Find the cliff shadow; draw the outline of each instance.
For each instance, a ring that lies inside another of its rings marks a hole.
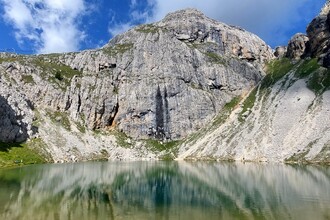
[[[155,99],[155,123],[156,129],[155,138],[159,140],[169,140],[170,138],[170,131],[169,127],[170,119],[169,107],[167,89],[165,85],[163,95],[162,93],[159,86],[157,88]]]
[[[29,136],[28,133],[28,125],[22,121],[23,117],[24,116],[21,116],[17,115],[15,111],[4,97],[0,95],[0,151],[5,152],[3,151],[8,151],[10,148],[15,147],[21,147],[20,143],[26,141]]]

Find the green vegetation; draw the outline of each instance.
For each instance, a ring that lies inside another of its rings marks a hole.
[[[154,34],[158,32],[160,29],[160,27],[155,26],[151,24],[145,24],[147,25],[142,25],[137,28],[136,27],[136,31],[144,33],[150,33]]]
[[[204,53],[210,60],[213,64],[214,63],[225,65],[226,64],[226,60],[223,57],[216,53],[212,52],[207,52],[205,53]]]
[[[195,49],[202,53],[202,54],[206,55],[210,62],[217,64],[226,65],[227,63],[226,59],[222,56],[214,52],[209,51],[210,49],[210,47],[215,48],[219,47],[218,46],[217,44],[211,42],[201,43],[194,43],[186,42],[187,46],[193,49]]]
[[[13,62],[18,60],[18,57],[0,57],[0,63],[7,62]]]
[[[244,100],[242,108],[242,111],[240,112],[238,120],[241,122],[242,122],[244,121],[244,117],[245,113],[251,110],[252,109],[254,105],[256,100],[257,88],[256,88],[252,90],[247,98]]]
[[[133,43],[127,43],[123,44],[117,44],[112,47],[107,47],[102,49],[102,51],[106,54],[110,56],[116,56],[118,54],[122,54],[132,49],[134,45]]]
[[[35,84],[35,83],[32,76],[30,75],[22,75],[22,81],[27,84]]]
[[[148,139],[146,140],[144,140],[146,144],[147,148],[148,148],[155,152],[159,152],[172,149],[180,144],[180,141],[176,141],[162,142],[158,140]]]
[[[70,131],[71,129],[71,124],[67,113],[63,112],[55,111],[57,112],[47,112],[47,116],[51,119],[53,123],[58,124],[59,124],[65,128],[66,130]]]
[[[320,66],[318,63],[316,58],[313,59],[305,60],[298,66],[298,67],[295,73],[295,76],[301,78],[303,78],[309,75],[314,72],[321,67]]]
[[[186,84],[189,86],[193,89],[196,89],[203,90],[202,85],[192,82],[190,84]]]
[[[314,159],[316,161],[314,162],[326,163],[330,165],[330,142],[326,143],[325,143],[322,149],[317,155]]]
[[[121,132],[117,130],[114,130],[109,133],[113,135],[114,135],[116,139],[117,144],[122,147],[125,148],[130,148],[134,146],[134,144],[133,140],[129,137],[123,132]]]
[[[294,65],[295,64],[292,64],[290,60],[286,58],[281,58],[283,59],[275,60],[271,61],[267,66],[267,74],[264,78],[261,83],[261,89],[266,89],[272,86],[273,85],[289,72],[293,69]]]
[[[330,70],[328,69],[324,69],[316,71],[309,77],[309,79],[307,83],[308,88],[315,92],[317,94],[322,94],[324,91],[329,90],[330,86]]]
[[[297,153],[295,153],[289,158],[285,159],[285,162],[288,163],[305,163],[307,162],[305,158],[305,157],[310,151],[310,150],[316,142],[317,141],[312,141],[314,142],[309,143],[307,147],[302,151]]]
[[[231,113],[237,106],[241,100],[241,97],[239,96],[235,97],[230,101],[231,102],[225,104],[225,105],[218,116],[217,115],[212,124],[212,126],[218,126],[224,123],[227,119]]]
[[[266,68],[268,73],[262,81],[261,84],[261,89],[266,89],[270,87],[274,84],[295,67],[297,67],[295,73],[295,77],[300,78],[307,78],[307,87],[318,95],[322,94],[326,90],[330,89],[330,70],[324,68],[319,65],[316,58],[304,60],[297,64],[292,64],[289,59],[283,57],[283,59],[271,61]]]
[[[118,86],[114,86],[113,91],[114,94],[119,94],[119,87]]]
[[[228,118],[232,112],[238,105],[240,102],[242,98],[241,96],[236,96],[238,97],[234,97],[230,102],[226,103],[219,113],[214,119],[211,125],[210,126],[206,126],[198,131],[188,136],[184,141],[184,142],[189,144],[193,144],[199,139],[205,136],[205,134],[206,134],[214,130],[223,124]]]
[[[38,57],[32,61],[32,63],[42,69],[42,72],[41,77],[48,79],[51,82],[57,84],[63,89],[70,85],[71,79],[75,76],[81,76],[82,72],[75,70],[70,67],[63,64],[59,63],[50,62],[45,60],[41,57]]]
[[[86,128],[85,127],[82,123],[78,122],[75,122],[77,128],[81,133],[85,133],[86,132]]]
[[[60,81],[61,81],[65,78],[63,78],[60,71],[57,71],[55,74],[55,78],[59,80]]]
[[[168,161],[170,160],[174,160],[177,154],[177,146],[178,146],[183,142],[181,141],[175,141],[163,142],[158,140],[148,139],[143,141],[145,142],[147,148],[152,151],[157,153],[162,152],[162,153],[159,157],[160,160]]]
[[[157,159],[164,161],[173,161],[174,160],[176,156],[171,152],[166,152],[166,153],[158,157],[160,158]]]
[[[40,154],[36,148],[38,147],[40,143],[40,139],[36,139],[26,143],[1,143],[0,141],[0,167],[8,167],[22,165],[34,164],[45,163],[46,161]],[[29,148],[31,144],[32,148]]]

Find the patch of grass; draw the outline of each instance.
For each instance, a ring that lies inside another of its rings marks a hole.
[[[84,125],[79,122],[75,122],[77,128],[81,133],[85,133],[86,131],[86,129]]]
[[[119,87],[118,86],[114,86],[113,91],[114,94],[119,94]]]
[[[199,84],[192,82],[186,85],[190,86],[193,90],[194,89],[203,90],[202,86]]]
[[[134,45],[133,43],[126,43],[124,44],[116,44],[115,46],[111,47],[107,47],[102,49],[102,51],[106,54],[110,56],[116,56],[118,54],[122,54],[132,49]]]
[[[216,53],[212,52],[207,52],[205,53],[204,53],[209,59],[212,63],[215,63],[224,65],[226,64],[226,60],[223,57]]]
[[[269,63],[266,70],[267,74],[264,78],[261,83],[261,89],[266,89],[272,86],[284,76],[292,70],[294,66],[289,59],[285,58],[283,58],[279,60],[274,60]]]
[[[18,58],[16,57],[0,57],[0,63],[7,62],[13,62],[18,60]]]
[[[307,87],[313,91],[318,95],[322,94],[325,91],[330,89],[330,70],[328,69],[321,69],[317,71],[314,71],[312,75],[310,75],[310,76],[307,83]]]
[[[166,152],[166,153],[158,157],[160,158],[157,159],[164,161],[173,161],[175,159],[175,155],[171,152]]]
[[[241,99],[241,97],[239,96],[235,97],[230,101],[231,102],[225,104],[225,105],[221,111],[218,116],[216,116],[212,124],[212,126],[218,126],[224,123],[234,109],[239,103]]]
[[[35,84],[35,83],[32,76],[30,75],[22,75],[22,81],[27,84]]]
[[[59,124],[65,128],[66,130],[71,131],[71,124],[67,113],[58,111],[54,112],[47,112],[47,116],[50,118],[53,123],[58,124]]]
[[[155,152],[159,152],[167,150],[171,150],[173,149],[181,143],[181,141],[176,141],[162,142],[158,140],[148,139],[143,141],[146,143],[147,148]]]
[[[146,25],[142,25],[136,28],[135,30],[142,33],[150,33],[154,34],[158,32],[160,29],[161,28],[151,24],[144,24]]]
[[[0,167],[7,167],[23,165],[45,163],[46,161],[42,156],[38,154],[35,149],[31,149],[27,147],[28,143],[1,143],[0,141]]]
[[[186,138],[182,141],[188,145],[193,145],[199,139],[203,137],[208,133],[217,128],[221,125],[227,120],[231,113],[236,107],[240,102],[242,98],[241,96],[236,96],[238,97],[235,97],[223,107],[217,116],[213,120],[211,125],[207,125],[205,126],[201,129],[196,132],[193,133]]]
[[[317,141],[312,141],[314,142],[310,142],[304,150],[300,152],[296,153],[290,157],[286,159],[285,160],[286,163],[305,163],[307,162],[305,158],[305,157],[310,151],[313,146],[316,142]]]
[[[48,79],[50,82],[58,84],[62,89],[64,89],[68,86],[70,85],[71,79],[75,76],[81,76],[83,72],[81,72],[63,64],[47,61],[45,61],[42,57],[38,57],[36,58],[31,62],[42,70],[41,77],[45,78],[43,79]]]
[[[315,162],[322,163],[329,163],[330,165],[330,142],[326,143],[325,143],[322,149],[317,155],[314,159]]]
[[[298,66],[298,67],[295,73],[295,76],[301,78],[303,78],[309,75],[314,72],[321,67],[320,66],[318,63],[316,58],[313,59],[305,60]]]
[[[257,88],[256,88],[252,90],[249,95],[244,101],[243,103],[242,110],[239,115],[238,120],[241,122],[245,121],[244,120],[244,116],[246,112],[250,111],[253,107],[254,105],[256,100]]]
[[[134,145],[134,141],[128,136],[123,132],[121,132],[117,130],[113,130],[109,133],[114,136],[115,136],[117,144],[122,147],[125,148],[132,148]]]

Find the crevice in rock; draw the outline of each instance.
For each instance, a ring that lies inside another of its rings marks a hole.
[[[65,110],[66,112],[69,108],[70,109],[72,103],[71,102],[70,96],[68,95],[66,103]]]
[[[163,139],[164,137],[164,111],[163,98],[160,89],[160,88],[158,85],[155,98],[156,108],[155,114],[156,128],[155,138],[159,139]]]
[[[81,104],[81,97],[79,93],[78,96],[78,103],[77,112],[80,112]]]
[[[101,109],[97,110],[99,109],[96,109],[94,115],[94,119],[95,121],[93,123],[93,130],[98,129],[102,128],[101,127],[101,119],[102,119],[105,112],[105,101],[104,99],[102,105]]]
[[[114,127],[116,125],[115,123],[115,119],[118,113],[119,109],[119,103],[117,99],[117,102],[113,108],[111,112],[111,114],[108,120],[107,125],[108,126]]]

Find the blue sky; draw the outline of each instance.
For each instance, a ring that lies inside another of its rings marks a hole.
[[[113,36],[139,24],[154,22],[163,18],[167,13],[190,7],[199,9],[209,17],[226,23],[239,26],[258,35],[272,47],[279,45],[286,45],[291,36],[298,32],[304,33],[307,25],[319,12],[326,0],[0,0],[0,28],[1,32],[0,51],[5,51],[21,53],[50,53],[76,51],[101,47],[109,41]]]

